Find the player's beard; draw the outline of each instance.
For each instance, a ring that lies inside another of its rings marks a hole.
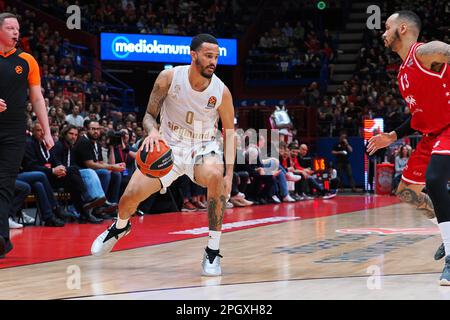
[[[204,67],[201,66],[203,65],[201,65],[199,60],[197,59],[196,58],[195,62],[197,66],[200,69],[200,73],[204,78],[211,79],[213,75],[213,73],[209,74],[204,71],[210,66],[208,65]]]
[[[389,49],[395,52],[397,51],[395,50],[398,46],[396,45],[401,41],[400,36],[400,34],[397,28],[394,33],[393,37],[389,44],[387,46]]]

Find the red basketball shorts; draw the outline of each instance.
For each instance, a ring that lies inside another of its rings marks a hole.
[[[450,126],[443,130],[439,135],[425,134],[410,157],[402,175],[402,180],[407,183],[414,184],[425,185],[426,177],[425,177],[428,164],[432,154],[438,154],[450,156]]]

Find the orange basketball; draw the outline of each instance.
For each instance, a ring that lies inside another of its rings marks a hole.
[[[147,152],[143,149],[139,151],[136,156],[136,163],[137,167],[141,172],[149,177],[155,178],[159,178],[164,176],[169,173],[173,166],[173,157],[172,150],[162,141],[160,141],[160,152],[157,151],[155,145],[152,152]]]

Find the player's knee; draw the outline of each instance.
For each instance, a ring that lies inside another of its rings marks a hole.
[[[223,178],[223,172],[219,169],[214,169],[216,170],[212,170],[209,175],[209,179],[213,181],[215,183],[220,183]]]
[[[121,197],[121,201],[125,202],[126,203],[131,202],[135,202],[135,198],[136,199],[139,192],[140,191],[138,186],[136,186],[136,184],[129,183],[122,196]]]

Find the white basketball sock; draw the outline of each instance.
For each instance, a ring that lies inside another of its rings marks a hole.
[[[440,230],[444,245],[445,249],[446,255],[449,255],[450,253],[450,222],[441,222],[443,223],[439,223],[438,226]]]
[[[209,233],[208,247],[213,250],[219,250],[219,246],[221,234],[223,232],[219,231],[216,231],[210,230]]]
[[[116,228],[118,229],[122,229],[126,227],[128,223],[129,219],[130,218],[126,219],[123,219],[125,220],[121,219],[118,215],[116,223]]]

